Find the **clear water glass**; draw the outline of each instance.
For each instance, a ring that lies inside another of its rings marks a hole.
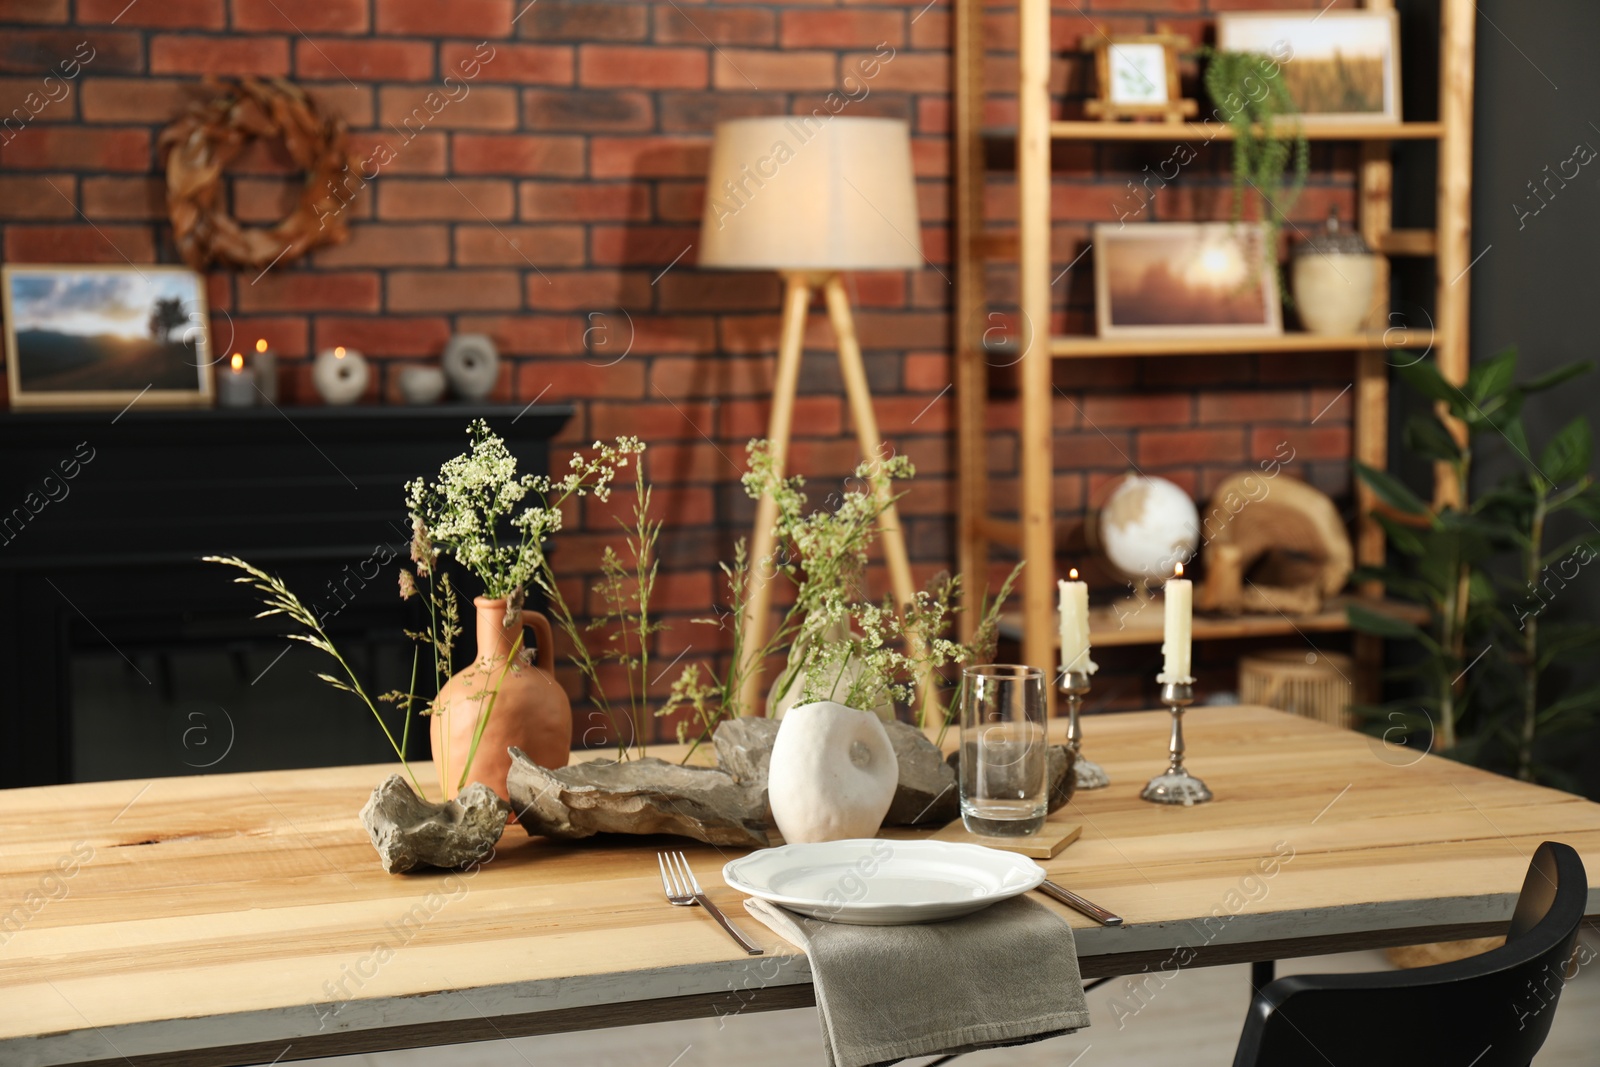
[[[1045,672],[1025,665],[977,665],[964,669],[959,766],[960,805],[966,830],[982,836],[1027,836],[1042,828],[1047,812],[1046,774],[1048,750],[1046,735],[1047,696]]]

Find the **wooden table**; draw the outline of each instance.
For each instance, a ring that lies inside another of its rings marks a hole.
[[[383,874],[355,816],[383,766],[40,787],[0,793],[0,1062],[10,1066],[98,1063],[184,1065],[246,1064],[813,1004],[807,961],[745,915],[716,872],[733,852],[692,845],[688,854],[710,894],[768,949],[768,957],[744,957],[704,913],[663,903],[653,850],[668,839],[553,844],[510,827],[494,860],[473,873]],[[1126,917],[1124,928],[1101,928],[1071,912],[1085,976],[1124,974],[1487,934],[1503,930],[1533,848],[1549,837],[1572,843],[1600,876],[1600,805],[1260,708],[1205,709],[1187,716],[1190,765],[1216,792],[1216,802],[1191,809],[1160,808],[1136,799],[1139,785],[1163,766],[1168,716],[1145,713],[1090,718],[1086,751],[1111,772],[1112,788],[1081,795],[1059,815],[1084,824],[1083,838],[1046,865],[1053,877]],[[1600,891],[1590,889],[1591,913],[1600,913]]]

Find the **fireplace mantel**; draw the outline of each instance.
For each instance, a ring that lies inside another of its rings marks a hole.
[[[357,567],[369,570],[375,551],[399,553],[381,582],[353,597],[347,624],[361,617],[401,620],[391,574],[405,554],[404,481],[436,472],[441,462],[465,449],[467,422],[481,416],[505,439],[525,471],[547,472],[550,440],[572,416],[570,406],[434,405],[178,410],[15,412],[0,415],[0,655],[0,786],[71,781],[73,745],[71,651],[74,644],[203,641],[219,619],[250,619],[255,602],[218,567],[198,560],[208,554],[236,554],[280,573],[309,601]]]

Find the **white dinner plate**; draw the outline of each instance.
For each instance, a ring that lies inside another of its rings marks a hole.
[[[1047,877],[1042,867],[1020,855],[965,843],[858,839],[823,843],[795,844],[760,850],[724,865],[723,879],[733,889],[814,918],[846,924],[887,925],[934,922],[959,917],[1036,888]]]

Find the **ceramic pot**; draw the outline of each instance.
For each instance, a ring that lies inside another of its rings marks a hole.
[[[435,403],[443,397],[446,387],[446,379],[443,371],[439,367],[425,366],[411,366],[400,369],[398,377],[398,389],[406,403],[418,405]]]
[[[897,756],[883,724],[875,715],[824,700],[791,708],[780,727],[769,758],[768,797],[773,817],[787,844],[875,837],[894,799],[899,777]]]
[[[1293,295],[1300,318],[1308,332],[1319,335],[1347,335],[1361,332],[1376,299],[1376,257],[1369,253],[1332,253],[1296,256],[1291,269]]]
[[[430,723],[433,755],[442,772],[445,799],[454,798],[482,711],[494,700],[466,780],[481,782],[509,801],[506,779],[511,763],[507,747],[516,746],[538,765],[548,768],[565,767],[570,757],[572,721],[569,699],[555,678],[553,639],[549,620],[539,612],[524,610],[510,626],[505,625],[505,599],[475,598],[477,654],[473,663],[450,679],[439,693],[437,712]],[[524,627],[533,631],[536,662],[527,662],[517,640]]]

